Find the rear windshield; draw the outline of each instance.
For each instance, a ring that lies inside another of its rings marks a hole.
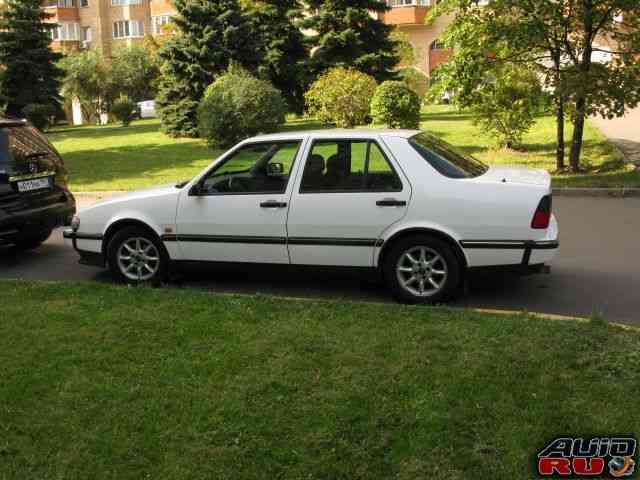
[[[441,174],[450,178],[471,178],[479,176],[485,173],[489,167],[473,157],[465,154],[456,149],[456,148],[432,135],[423,132],[409,139],[409,142],[416,151],[434,168]]]
[[[0,174],[12,174],[35,173],[47,171],[55,171],[61,166],[62,162],[58,154],[45,137],[36,129],[30,126],[10,126],[0,128]]]

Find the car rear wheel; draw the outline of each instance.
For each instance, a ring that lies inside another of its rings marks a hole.
[[[160,241],[155,235],[143,228],[137,227],[126,227],[115,234],[109,242],[107,254],[109,267],[113,275],[122,282],[133,284],[156,284],[163,280],[166,276],[168,264],[168,257]]]
[[[461,264],[450,246],[438,238],[428,235],[414,235],[400,240],[391,246],[391,250],[385,258],[383,268],[384,278],[394,297],[404,303],[437,303],[445,301],[451,298],[457,290],[461,279]]]
[[[20,234],[13,242],[15,247],[21,250],[29,250],[34,249],[38,247],[43,243],[51,236],[52,230],[50,229],[46,229],[41,231],[33,232],[26,234]]]

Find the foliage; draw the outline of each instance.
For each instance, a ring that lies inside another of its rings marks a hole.
[[[485,81],[472,96],[466,98],[469,103],[465,105],[474,113],[476,122],[496,139],[500,147],[514,148],[520,145],[523,135],[533,126],[542,98],[542,92],[537,77],[532,73],[518,67],[504,66],[493,70]]]
[[[398,72],[401,80],[413,91],[420,97],[423,97],[429,85],[429,77],[420,70],[414,67],[407,67]]]
[[[172,20],[178,32],[161,47],[159,54],[162,62],[158,96],[155,102],[165,133],[176,136],[197,136],[197,108],[206,88],[215,78],[226,70],[232,61],[251,70],[255,69],[259,59],[258,39],[254,36],[249,18],[243,13],[237,0],[175,0],[174,5],[178,13]]]
[[[324,123],[332,123],[339,127],[351,128],[357,125],[366,123],[369,115],[369,104],[376,88],[376,82],[373,77],[353,69],[349,69],[341,67],[336,67],[321,75],[311,86],[305,95],[308,113]]]
[[[129,126],[131,122],[135,117],[136,112],[137,104],[127,97],[122,96],[114,101],[111,107],[111,112],[117,120],[121,122],[122,126]]]
[[[256,134],[273,132],[285,122],[286,104],[279,91],[267,81],[255,78],[246,73],[235,69],[219,77],[207,89],[198,109],[198,121],[200,136],[206,139],[209,145],[213,147],[227,147]]]
[[[45,22],[49,17],[41,7],[39,0],[7,0],[0,11],[0,64],[3,68],[0,94],[0,98],[6,99],[6,114],[12,116],[20,116],[27,105],[32,104],[49,105],[53,107],[59,105],[61,100],[59,95],[61,71],[55,64],[61,56],[50,49],[51,38],[50,33],[55,24]]]
[[[159,73],[156,57],[151,50],[142,45],[134,45],[128,46],[122,46],[113,50],[110,63],[111,77],[115,90],[122,95],[125,95],[133,101],[137,102],[154,98],[156,93],[156,84]]]
[[[580,0],[496,0],[481,8],[469,0],[444,0],[433,10],[433,15],[451,14],[456,15],[445,35],[448,42],[455,45],[456,68],[448,69],[448,81],[464,89],[481,79],[488,64],[502,63],[523,66],[536,71],[543,77],[544,84],[554,92],[557,117],[557,169],[564,168],[564,125],[565,109],[571,110],[574,124],[570,158],[571,171],[579,172],[585,120],[588,115],[599,114],[607,117],[623,115],[624,111],[640,103],[640,65],[637,61],[637,55],[640,50],[640,2],[623,0],[584,1]],[[612,59],[607,62],[594,61],[593,54],[604,51],[599,45],[606,38],[612,47],[608,53]]]
[[[391,128],[400,128],[415,129],[419,128],[421,103],[419,96],[403,82],[395,81],[385,81],[376,88],[375,93],[371,101],[371,116],[375,124],[383,124]]]
[[[46,130],[50,126],[52,118],[56,115],[56,110],[52,105],[46,104],[29,104],[23,108],[22,113],[27,120],[38,129],[42,131]]]
[[[411,43],[408,34],[396,27],[391,31],[390,36],[391,40],[395,42],[394,50],[398,60],[398,65],[404,67],[412,66],[416,61],[417,57],[422,55],[423,52],[417,51]]]
[[[290,111],[300,114],[304,107],[304,94],[310,82],[308,67],[309,50],[308,43],[298,25],[303,15],[303,8],[299,0],[264,0],[252,2],[247,8],[246,13],[252,21],[253,34],[258,39],[260,60],[256,72],[257,76],[267,79],[280,91],[286,100]]]
[[[372,76],[379,82],[395,78],[393,71],[399,60],[396,50],[396,44],[390,36],[393,27],[384,23],[382,19],[376,17],[371,13],[382,14],[389,10],[388,6],[381,0],[310,0],[308,3],[310,15],[301,23],[303,27],[313,32],[310,38],[313,44],[311,65],[315,72],[322,72],[332,67],[339,66],[355,69]]]
[[[100,51],[91,49],[81,51],[64,57],[60,62],[60,66],[64,72],[62,87],[63,94],[70,99],[77,98],[80,103],[84,116],[89,123],[96,123],[101,113],[106,113],[115,94],[108,64]]]

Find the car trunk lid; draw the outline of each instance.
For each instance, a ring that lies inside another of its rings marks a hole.
[[[492,181],[504,183],[512,183],[534,185],[550,188],[551,182],[551,176],[547,171],[516,167],[491,166],[487,172],[477,179],[481,181]]]

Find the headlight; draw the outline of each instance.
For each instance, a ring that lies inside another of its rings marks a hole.
[[[74,215],[71,221],[70,225],[73,230],[73,231],[77,231],[79,229],[80,225],[80,218],[76,215]]]

